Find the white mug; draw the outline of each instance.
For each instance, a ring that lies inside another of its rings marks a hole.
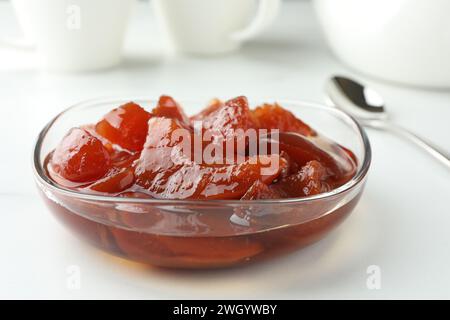
[[[132,5],[135,0],[12,0],[16,15],[26,37],[25,41],[3,41],[3,45],[26,48],[36,50],[40,64],[43,69],[54,71],[88,71],[111,67],[120,63],[124,37]]]
[[[450,0],[435,0],[431,1],[417,0],[314,0],[315,7],[326,37],[334,53],[343,61],[354,68],[372,76],[409,85],[432,87],[450,88]]]
[[[157,17],[173,46],[175,50],[186,53],[199,54],[219,54],[237,50],[244,41],[254,37],[271,24],[278,12],[281,0],[153,0]]]

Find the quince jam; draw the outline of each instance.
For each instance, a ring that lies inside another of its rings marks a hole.
[[[68,132],[53,152],[48,155],[46,165],[49,176],[61,186],[88,193],[124,197],[167,199],[237,199],[250,200],[306,197],[330,191],[344,184],[354,176],[357,167],[355,157],[351,151],[320,136],[316,131],[278,104],[264,104],[251,110],[245,97],[241,96],[224,102],[215,99],[201,112],[191,117],[186,115],[179,103],[169,96],[161,96],[153,110],[148,111],[132,101],[112,110],[96,123],[73,128]],[[280,132],[278,141],[272,138],[275,132]],[[259,148],[264,141],[269,144],[265,148]],[[282,133],[296,133],[286,137]]]

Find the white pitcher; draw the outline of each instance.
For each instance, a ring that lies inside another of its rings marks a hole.
[[[314,4],[320,21],[331,48],[342,61],[358,70],[376,77],[406,84],[431,87],[450,87],[450,0],[444,0],[333,0],[315,0]]]

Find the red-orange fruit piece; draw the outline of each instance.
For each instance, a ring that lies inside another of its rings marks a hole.
[[[148,121],[149,127],[148,135],[139,159],[137,161],[135,171],[137,180],[136,183],[145,188],[156,188],[160,184],[164,185],[167,178],[183,165],[176,162],[190,161],[190,159],[185,160],[180,157],[180,153],[173,150],[180,142],[173,134],[179,130],[185,130],[178,120],[158,117],[154,117]]]
[[[280,159],[277,155],[264,156],[247,159],[245,162],[233,165],[207,165],[195,163],[191,159],[182,154],[181,142],[174,133],[182,127],[177,120],[164,118],[152,118],[149,122],[149,133],[141,155],[136,165],[136,183],[145,189],[155,198],[180,199],[239,199],[257,179],[270,184],[279,174],[280,170],[277,166],[271,172],[267,172],[269,165]]]
[[[96,124],[95,128],[96,132],[114,144],[116,144],[123,148],[134,152],[142,149],[145,139],[147,135],[148,127],[147,123],[151,116],[151,114],[147,112],[137,104],[133,102],[130,102],[108,112],[101,121]]]
[[[52,156],[51,163],[53,170],[62,177],[70,181],[77,182],[89,182],[100,178],[106,174],[110,166],[110,160],[108,152],[103,145],[100,140],[96,138],[83,129],[77,128],[73,128],[69,132],[62,140],[56,148]]]
[[[156,117],[164,117],[178,120],[183,124],[189,125],[189,119],[184,112],[178,103],[170,96],[162,95],[159,100],[157,106],[152,110],[152,114]]]
[[[298,173],[289,176],[283,179],[273,186],[277,190],[281,193],[283,193],[288,197],[298,197],[309,196],[330,191],[332,189],[328,179],[330,176],[327,170],[320,162],[313,160],[304,165]]]
[[[284,151],[280,151],[280,156],[281,170],[280,177],[285,177],[291,174],[295,173],[299,171],[299,167],[298,163],[294,161],[288,153]]]
[[[190,118],[191,121],[201,120],[203,119],[220,108],[224,106],[224,104],[221,100],[217,99],[213,99],[208,103],[207,107],[202,110],[202,111],[195,115]]]
[[[99,192],[110,193],[118,193],[123,191],[131,187],[134,183],[134,173],[133,168],[120,168],[114,167],[107,173],[105,177],[97,181],[88,187],[88,189]]]
[[[225,141],[231,139],[235,139],[237,142],[241,137],[237,135],[236,130],[241,128],[244,132],[249,129],[256,129],[256,126],[249,108],[247,97],[241,96],[236,98],[226,101],[224,105],[217,108],[202,119],[203,123],[203,129],[211,131],[213,138],[213,142]]]
[[[166,191],[168,199],[174,195],[178,195],[180,190],[183,198],[187,194],[189,198],[204,199],[237,199],[241,198],[253,183],[254,181],[259,180],[267,184],[269,184],[278,177],[280,171],[279,167],[275,168],[269,173],[264,173],[263,168],[269,169],[265,164],[271,162],[279,162],[278,155],[271,155],[269,156],[261,156],[257,158],[250,158],[245,162],[236,164],[212,167],[197,165],[185,166],[174,175],[170,182],[174,182],[174,188],[170,188]],[[181,180],[181,186],[176,186]],[[182,174],[177,177],[180,172]]]
[[[244,200],[270,199],[276,199],[280,198],[280,195],[274,190],[269,188],[269,186],[257,179],[244,195],[241,199]]]
[[[339,176],[343,174],[343,168],[339,166],[339,165],[332,155],[325,151],[319,147],[314,143],[305,138],[303,138],[299,135],[298,137],[293,137],[287,136],[282,138],[281,142],[279,145],[279,149],[286,154],[288,154],[291,160],[296,162],[297,165],[301,167],[305,165],[310,161],[315,160],[330,170],[330,173],[336,176]],[[294,141],[289,141],[292,139]]]
[[[276,103],[274,104],[264,104],[258,107],[251,112],[255,121],[261,129],[278,129],[282,132],[294,132],[299,133],[305,136],[313,136],[317,133],[310,127],[302,121],[293,114]]]

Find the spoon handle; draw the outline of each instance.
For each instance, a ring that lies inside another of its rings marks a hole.
[[[375,129],[379,129],[388,131],[398,135],[412,142],[417,146],[423,149],[449,169],[450,169],[450,156],[448,152],[410,131],[404,128],[387,121],[368,121],[363,123],[365,126],[370,127]]]

